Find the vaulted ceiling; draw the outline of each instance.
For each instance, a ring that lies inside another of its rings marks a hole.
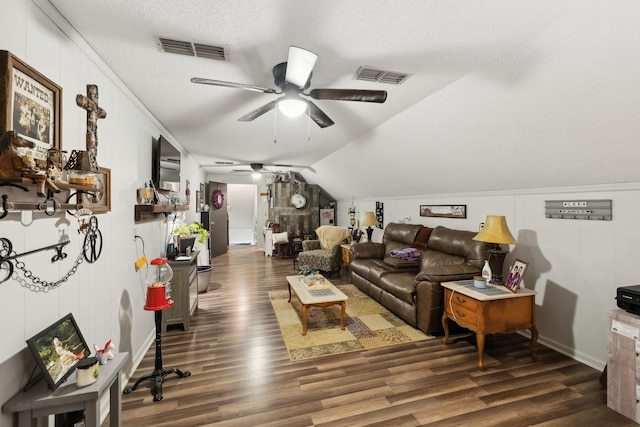
[[[211,174],[234,176],[231,170],[253,162],[275,165],[270,169],[297,170],[310,182],[319,184],[338,199],[486,191],[640,181],[638,144],[640,133],[640,7],[633,0],[539,0],[449,1],[307,0],[213,1],[49,0],[157,118],[177,143]],[[200,77],[276,89],[271,68],[285,60],[291,44],[318,54],[309,89],[326,88],[387,90],[388,96],[385,104],[326,100],[313,100],[336,124],[322,130],[305,116],[293,120],[273,110],[247,123],[238,119],[279,95],[191,83],[191,78]],[[170,53],[161,48],[159,38],[222,47],[224,60]],[[357,80],[355,75],[361,65],[410,75],[401,85]],[[212,166],[218,162],[233,162],[229,167]]]

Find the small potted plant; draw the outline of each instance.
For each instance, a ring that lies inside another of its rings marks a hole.
[[[308,286],[312,286],[316,283],[320,284],[324,281],[324,277],[319,274],[318,270],[310,266],[306,265],[302,265],[300,268],[300,273],[304,276],[303,280]]]
[[[210,232],[202,227],[199,223],[194,222],[194,223],[187,225],[181,225],[177,227],[173,230],[172,234],[177,236],[181,239],[194,237],[194,241],[195,239],[194,235],[200,235],[197,239],[198,243],[204,243],[209,236],[210,236]]]
[[[177,250],[182,253],[184,251],[189,247],[193,250],[196,239],[198,243],[204,243],[211,234],[199,224],[194,222],[188,225],[178,225],[172,232]]]

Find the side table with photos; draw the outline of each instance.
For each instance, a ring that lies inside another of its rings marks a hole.
[[[486,334],[508,333],[528,329],[531,333],[530,350],[533,362],[537,359],[535,352],[535,347],[538,337],[538,333],[535,323],[535,298],[536,292],[530,289],[520,288],[515,293],[503,286],[488,284],[486,288],[475,288],[472,279],[450,282],[443,282],[444,292],[444,310],[442,321],[444,332],[443,343],[446,344],[449,338],[448,319],[452,320],[459,325],[476,333],[478,352],[478,369],[484,369],[483,358]]]

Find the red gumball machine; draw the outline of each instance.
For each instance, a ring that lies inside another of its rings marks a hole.
[[[147,290],[147,297],[144,309],[150,311],[154,311],[163,310],[172,306],[174,303],[170,298],[170,282],[173,277],[173,271],[165,258],[156,258],[151,261],[151,265],[147,272],[146,278]]]
[[[173,271],[165,258],[157,258],[152,260],[146,276],[147,290],[147,294],[146,303],[144,307],[145,310],[155,312],[155,326],[156,330],[155,349],[155,363],[154,370],[151,374],[145,375],[139,378],[132,387],[128,387],[124,389],[124,394],[128,394],[136,390],[139,385],[144,381],[148,380],[155,383],[153,390],[154,403],[163,399],[162,388],[162,384],[166,376],[173,373],[182,378],[188,377],[192,374],[188,371],[183,372],[176,368],[166,369],[163,368],[161,348],[161,336],[162,310],[173,306],[174,302],[170,298],[170,282],[173,277]]]

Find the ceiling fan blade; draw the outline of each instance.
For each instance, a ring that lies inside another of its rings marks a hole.
[[[190,79],[192,83],[203,84],[235,88],[264,93],[278,93],[273,89],[256,86],[252,85],[230,82],[209,79],[203,78],[194,78]]]
[[[325,128],[333,125],[334,123],[317,105],[310,101],[308,101],[309,110],[308,113],[311,119],[321,128]]]
[[[251,121],[268,112],[275,108],[276,104],[277,104],[278,100],[274,100],[250,112],[244,116],[238,119],[238,121],[245,122]]]
[[[312,89],[308,95],[315,99],[324,100],[339,100],[352,101],[369,102],[384,103],[387,97],[387,91],[371,90],[334,89]]]
[[[305,86],[315,65],[318,56],[314,53],[295,46],[290,46],[286,69],[285,81],[301,88]]]

